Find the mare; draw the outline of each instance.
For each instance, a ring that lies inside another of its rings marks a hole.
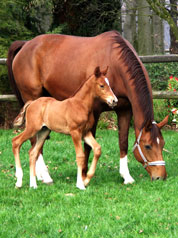
[[[93,74],[93,69],[98,65],[104,68],[110,66],[107,75],[110,81],[110,85],[118,100],[117,106],[112,109],[116,112],[118,120],[119,146],[120,148],[120,173],[123,178],[125,184],[135,182],[129,172],[127,155],[128,151],[128,136],[131,118],[134,117],[134,123],[136,142],[134,153],[136,158],[145,168],[149,174],[152,180],[159,179],[165,179],[167,175],[163,159],[162,153],[164,142],[160,129],[168,122],[166,117],[162,122],[155,124],[154,119],[152,93],[151,86],[148,74],[143,64],[131,44],[126,40],[116,31],[109,31],[94,37],[82,37],[54,34],[40,35],[29,41],[17,41],[12,44],[9,49],[7,62],[10,81],[19,101],[22,105],[29,100],[34,100],[42,96],[51,96],[59,100],[63,100],[70,97],[89,75]],[[111,110],[108,105],[100,101],[96,100],[94,107],[94,116],[95,122],[92,129],[93,136],[95,135],[96,127],[101,112]],[[85,177],[88,169],[88,159],[91,148],[85,144],[85,162],[83,166],[83,177]],[[41,168],[42,177],[45,177],[43,172],[46,167],[41,153],[36,164],[36,168]],[[156,163],[149,164],[151,161]]]
[[[93,109],[93,105],[96,98],[105,102],[110,106],[113,107],[117,104],[117,99],[110,87],[108,79],[105,76],[107,72],[107,69],[101,72],[99,67],[96,67],[94,73],[72,97],[63,101],[59,101],[51,97],[41,97],[36,100],[27,102],[22,109],[20,113],[16,118],[14,122],[14,126],[21,126],[25,120],[26,123],[25,130],[20,134],[12,139],[13,152],[15,157],[16,167],[17,187],[21,187],[23,174],[21,166],[19,154],[21,145],[27,140],[35,136],[36,136],[36,142],[29,151],[30,167],[30,187],[37,188],[35,168],[36,161],[39,155],[40,150],[51,130],[65,134],[70,134],[72,138],[75,147],[78,170],[77,175],[77,182],[76,186],[80,189],[85,189],[95,172],[97,162],[101,154],[101,147],[96,141],[91,132],[94,122]],[[92,163],[85,179],[82,178],[82,170],[85,159],[85,155],[82,148],[82,139],[93,149],[94,155]]]

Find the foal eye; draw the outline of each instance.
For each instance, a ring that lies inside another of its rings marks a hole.
[[[100,85],[100,88],[104,88],[104,85]]]
[[[151,145],[145,145],[145,149],[147,150],[151,150]]]

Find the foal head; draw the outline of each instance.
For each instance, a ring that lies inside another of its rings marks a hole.
[[[147,124],[140,132],[140,133],[137,138],[136,142],[134,146],[134,154],[137,160],[142,163],[144,167],[150,175],[152,181],[153,180],[162,179],[166,179],[167,175],[165,167],[165,161],[163,161],[162,151],[165,143],[160,130],[168,121],[168,117],[166,117],[163,121],[157,124],[154,121]]]
[[[96,67],[94,72],[95,82],[95,91],[96,97],[100,98],[100,99],[106,103],[111,107],[113,107],[117,105],[118,100],[116,96],[114,94],[110,86],[109,81],[106,77],[107,72],[108,68],[108,67],[104,70],[102,71],[101,72],[99,67]]]

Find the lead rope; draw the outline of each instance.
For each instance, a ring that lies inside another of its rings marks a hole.
[[[145,163],[144,166],[145,169],[147,166],[154,166],[158,165],[161,166],[165,166],[165,161],[158,161],[148,162],[141,149],[140,145],[139,145],[143,130],[143,128],[140,132],[140,133],[134,146],[132,151],[133,151],[137,148],[135,147],[138,147],[138,152],[139,150],[140,155]],[[152,121],[152,124],[158,124],[154,121]]]

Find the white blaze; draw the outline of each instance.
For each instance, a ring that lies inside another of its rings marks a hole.
[[[110,86],[108,78],[105,78],[105,82],[109,85],[107,86]]]

